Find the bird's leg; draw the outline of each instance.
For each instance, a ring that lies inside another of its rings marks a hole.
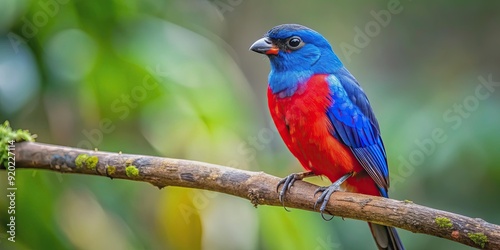
[[[290,211],[285,207],[284,202],[285,196],[287,191],[292,187],[295,182],[295,181],[305,179],[303,178],[311,177],[317,175],[312,172],[300,172],[302,173],[297,173],[291,174],[286,177],[279,182],[276,188],[276,191],[279,192],[279,199],[286,211]],[[279,188],[283,183],[283,187],[280,191]]]
[[[341,184],[354,174],[355,173],[351,172],[346,174],[333,183],[329,186],[325,187],[321,187],[316,190],[314,194],[316,195],[317,193],[322,192],[322,193],[315,203],[314,206],[314,210],[318,204],[321,203],[321,206],[319,210],[323,219],[325,220],[331,220],[331,217],[330,219],[326,219],[324,216],[324,212],[331,196],[333,193],[339,190]]]

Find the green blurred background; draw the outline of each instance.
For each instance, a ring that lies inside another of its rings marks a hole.
[[[499,86],[484,84],[489,78],[500,83],[500,2],[488,1],[357,1],[268,1],[258,0],[140,1],[0,0],[0,121],[9,120],[14,128],[23,128],[37,134],[39,142],[116,152],[153,155],[204,161],[281,176],[300,171],[301,167],[285,147],[271,123],[265,100],[269,63],[265,57],[248,51],[248,47],[273,26],[284,23],[299,23],[318,30],[331,42],[334,49],[368,94],[379,120],[388,155],[392,180],[391,197],[487,220],[499,225],[500,156],[499,151],[500,135]],[[316,213],[262,206],[256,209],[246,200],[212,192],[171,187],[160,190],[149,184],[97,177],[20,169],[17,173],[16,222],[16,243],[7,242],[7,201],[4,190],[0,199],[0,249],[225,249],[375,249],[365,222],[337,218],[327,223]],[[402,239],[408,249],[469,249],[464,246],[446,240],[399,230]],[[0,189],[6,190],[6,172],[0,170]],[[323,186],[329,183],[317,178],[309,180]]]

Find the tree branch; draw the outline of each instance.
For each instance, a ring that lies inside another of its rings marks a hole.
[[[24,168],[45,169],[65,173],[74,173],[105,176],[113,178],[125,179],[150,183],[160,188],[168,186],[174,186],[203,189],[224,193],[250,200],[255,206],[260,205],[281,206],[276,190],[276,186],[280,178],[261,172],[253,172],[206,163],[186,160],[164,158],[148,156],[93,151],[31,142],[15,143],[15,158],[16,168]],[[500,249],[500,226],[490,223],[478,218],[472,218],[448,212],[421,206],[408,201],[400,201],[378,197],[344,192],[336,192],[332,196],[326,210],[337,216],[372,222],[379,224],[401,228],[416,233],[422,233],[444,238],[477,248],[492,249]],[[318,186],[305,182],[297,181],[286,197],[285,203],[287,207],[313,211],[313,205],[316,199],[313,194]]]

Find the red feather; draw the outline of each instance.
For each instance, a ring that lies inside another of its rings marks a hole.
[[[324,175],[333,182],[351,171],[356,174],[347,180],[344,188],[348,191],[380,196],[379,192],[374,182],[366,172],[348,147],[338,140],[331,134],[332,126],[326,114],[327,109],[332,103],[330,96],[330,89],[326,80],[326,75],[313,75],[306,83],[299,85],[299,89],[291,96],[282,98],[277,95],[273,94],[270,88],[268,88],[268,105],[273,119],[282,138],[289,149],[307,171],[311,171],[318,175]]]

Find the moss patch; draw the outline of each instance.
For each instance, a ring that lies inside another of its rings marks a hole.
[[[11,145],[11,142],[34,141],[35,141],[36,135],[32,134],[27,130],[21,130],[21,129],[14,131],[10,126],[9,122],[7,121],[0,125],[0,166],[8,167],[8,148],[4,145]]]
[[[109,176],[113,175],[116,171],[116,167],[114,166],[110,166],[108,164],[106,168],[107,174]]]
[[[129,177],[135,177],[139,176],[139,171],[137,167],[133,165],[130,165],[126,167],[126,175]]]
[[[452,228],[453,225],[450,219],[445,217],[437,217],[435,218],[435,222],[440,228],[444,228],[448,229]]]
[[[98,162],[99,160],[97,156],[92,156],[90,157],[89,157],[85,160],[85,164],[88,169],[90,169],[95,170]]]
[[[81,154],[77,156],[75,160],[75,164],[77,168],[81,168],[85,167],[92,170],[96,169],[97,164],[99,160],[97,156],[90,156],[86,154]]]
[[[84,167],[84,166],[86,162],[89,157],[89,155],[85,154],[81,154],[77,156],[75,160],[75,164],[77,168],[81,168]]]
[[[476,244],[480,246],[482,247],[480,248],[484,248],[485,244],[489,241],[488,240],[487,236],[482,233],[468,233],[467,236]]]

